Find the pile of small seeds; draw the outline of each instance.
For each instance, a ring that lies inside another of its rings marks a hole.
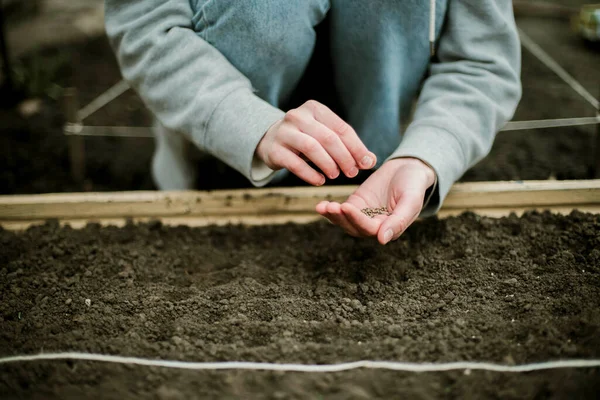
[[[372,218],[378,215],[390,215],[390,213],[386,207],[381,207],[377,208],[364,208],[360,211],[363,213],[371,218]]]

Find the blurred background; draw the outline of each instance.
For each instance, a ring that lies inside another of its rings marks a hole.
[[[71,172],[68,137],[64,135],[65,113],[62,99],[67,88],[77,88],[79,107],[85,106],[121,80],[120,72],[104,33],[103,0],[1,0],[5,60],[0,73],[0,194],[82,191],[154,190],[150,173],[153,139],[149,137],[85,137],[85,176],[83,180],[74,179]],[[553,179],[588,179],[594,177],[598,153],[597,124],[500,132],[490,155],[466,173],[462,181]],[[600,6],[584,8],[591,1],[579,0],[513,1],[518,26],[526,35],[597,99],[600,95],[600,11],[589,13]],[[598,111],[528,49],[522,48],[522,78],[524,95],[513,121],[594,117]],[[91,126],[147,127],[152,124],[151,116],[135,93],[129,90],[86,118],[83,124]],[[197,189],[247,187],[248,183],[240,175],[212,159],[199,160],[201,171]]]

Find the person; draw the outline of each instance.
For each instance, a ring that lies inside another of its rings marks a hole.
[[[399,237],[417,217],[436,214],[451,186],[466,170],[489,152],[496,133],[512,116],[521,95],[520,72],[520,46],[511,0],[258,0],[105,0],[106,31],[124,76],[158,120],[157,147],[151,170],[160,189],[192,189],[196,172],[188,157],[187,144],[191,143],[242,173],[254,186],[263,186],[290,173],[315,186],[341,175],[352,178],[361,170],[376,169],[344,203],[322,201],[315,210],[353,236],[376,237],[382,245]],[[328,45],[334,85],[341,111],[336,112],[314,98],[297,107],[288,108],[320,38],[316,28],[328,18]],[[391,213],[371,218],[360,210],[383,207]]]

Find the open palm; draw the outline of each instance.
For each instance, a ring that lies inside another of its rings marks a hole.
[[[385,244],[399,237],[406,229],[420,214],[423,204],[425,192],[435,182],[435,173],[430,167],[418,159],[410,158],[400,158],[386,162],[362,184],[355,191],[344,203],[323,201],[316,206],[316,211],[344,229],[350,235],[358,237],[376,237],[381,244]],[[390,215],[377,215],[372,218],[360,211],[367,208],[382,208],[386,208]]]

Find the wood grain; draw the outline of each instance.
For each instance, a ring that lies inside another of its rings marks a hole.
[[[0,224],[8,229],[21,229],[48,219],[55,219],[79,227],[90,221],[122,225],[128,218],[137,221],[160,219],[167,224],[182,224],[194,226],[231,223],[262,224],[293,222],[307,222],[320,218],[313,209],[318,202],[325,199],[342,202],[354,191],[354,186],[275,188],[219,191],[81,193],[0,196]],[[575,209],[596,213],[600,213],[600,180],[579,180],[575,181],[536,181],[459,183],[453,187],[439,213],[440,217],[456,215],[466,211],[497,217],[514,212],[518,214],[533,209],[567,213]]]

